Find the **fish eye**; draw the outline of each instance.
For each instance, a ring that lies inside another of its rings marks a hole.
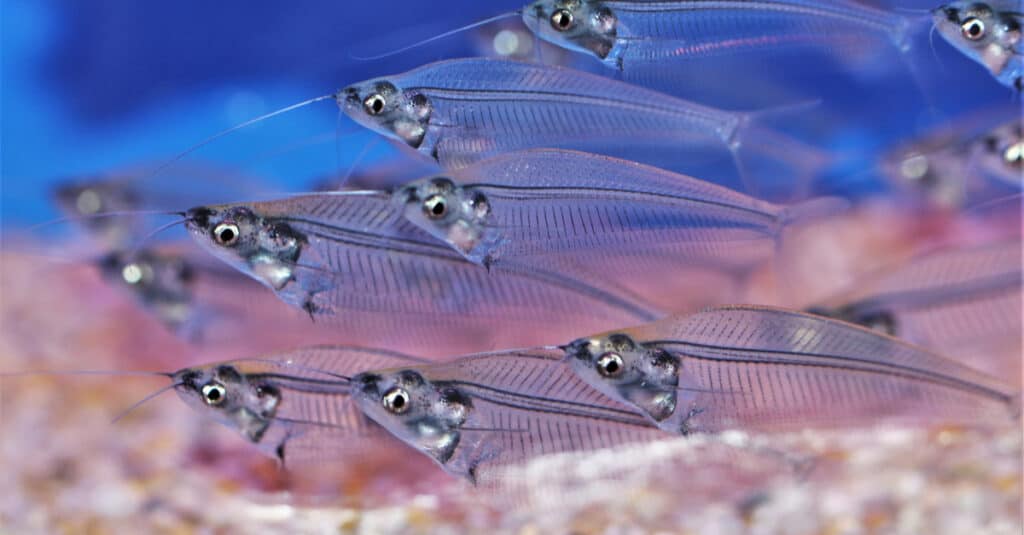
[[[618,353],[608,352],[600,356],[596,362],[596,367],[599,374],[605,377],[615,377],[621,374],[624,368],[623,358]]]
[[[438,194],[434,194],[425,199],[423,206],[424,213],[431,219],[439,219],[444,217],[447,213],[448,203],[444,195]]]
[[[552,27],[556,30],[562,32],[569,30],[574,25],[574,16],[569,10],[563,9],[558,9],[552,13],[550,20]]]
[[[374,93],[367,97],[363,102],[364,108],[369,115],[378,115],[383,111],[386,104],[386,100],[380,93]]]
[[[1010,166],[1019,167],[1024,163],[1024,140],[1010,145],[1006,149],[1003,154],[1004,162]]]
[[[215,241],[220,244],[225,246],[229,246],[235,243],[239,236],[239,229],[237,225],[233,223],[221,223],[214,228],[213,235]]]
[[[967,40],[975,41],[984,37],[986,32],[985,23],[980,19],[976,17],[968,17],[961,25],[962,34]]]
[[[224,386],[219,383],[211,382],[204,385],[201,390],[205,402],[209,405],[214,406],[218,405],[224,401],[226,394],[226,390]]]
[[[80,192],[76,199],[76,207],[81,214],[94,214],[98,212],[102,209],[102,199],[98,193],[92,189],[85,189]]]
[[[382,398],[382,403],[389,412],[396,414],[400,414],[406,412],[409,407],[410,398],[407,391],[399,387],[395,387],[385,392]]]

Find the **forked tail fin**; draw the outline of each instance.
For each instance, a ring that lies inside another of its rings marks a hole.
[[[803,286],[799,283],[803,278],[802,268],[806,267],[801,263],[799,258],[786,258],[785,240],[790,236],[791,231],[812,222],[824,220],[844,213],[850,204],[846,200],[836,197],[819,197],[783,208],[778,215],[777,222],[778,226],[775,238],[775,257],[773,262],[774,276],[776,283],[776,289],[779,293],[778,297],[794,295],[798,295]]]
[[[746,193],[756,197],[761,197],[760,186],[751,178],[743,158],[744,154],[755,153],[760,160],[783,163],[791,172],[796,171],[798,175],[816,174],[833,162],[822,149],[803,142],[782,132],[762,124],[764,120],[780,116],[794,115],[820,105],[820,99],[802,102],[755,111],[738,113],[739,119],[734,128],[724,140],[733,160]]]
[[[784,208],[779,216],[779,226],[781,232],[785,232],[786,228],[816,220],[822,219],[844,213],[849,207],[849,202],[839,197],[819,197]]]

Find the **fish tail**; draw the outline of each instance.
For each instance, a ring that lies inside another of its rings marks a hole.
[[[846,201],[837,197],[819,197],[783,208],[777,216],[777,231],[775,235],[775,244],[774,267],[777,279],[781,288],[786,289],[799,283],[792,277],[791,273],[799,272],[798,266],[791,263],[797,258],[793,257],[787,257],[785,243],[790,229],[804,225],[810,222],[823,219],[843,213],[850,204]]]
[[[744,155],[750,153],[786,165],[788,169],[796,169],[799,175],[815,175],[833,162],[821,149],[802,142],[779,131],[762,124],[766,120],[799,113],[820,105],[820,98],[766,109],[741,113],[733,129],[725,138],[726,144],[732,156],[741,181],[748,194],[760,198],[759,186],[751,179],[744,163]]]
[[[776,242],[776,250],[781,250],[783,240],[788,229],[844,213],[849,206],[849,202],[839,197],[819,197],[785,207],[779,214],[777,220],[778,228]]]
[[[838,197],[819,197],[784,208],[781,212],[778,219],[780,231],[784,231],[789,227],[836,215],[845,211],[849,205],[848,201]]]

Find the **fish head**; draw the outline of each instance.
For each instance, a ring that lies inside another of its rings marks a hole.
[[[943,207],[952,207],[961,205],[966,194],[966,159],[958,151],[947,148],[913,147],[892,152],[883,158],[882,169],[894,184],[915,196],[920,196],[935,205]]]
[[[614,12],[601,1],[575,0],[538,0],[525,8],[522,13],[523,23],[539,38],[563,48],[591,54],[603,60],[608,58],[616,43],[618,20]]]
[[[678,388],[681,363],[679,358],[666,350],[637,343],[628,335],[621,333],[579,339],[563,347],[567,360],[574,371],[579,377],[605,394],[637,407],[656,422],[664,421],[674,414],[678,401]]]
[[[414,181],[400,188],[394,194],[394,200],[402,205],[401,209],[404,217],[413,224],[437,238],[443,240],[471,260],[486,256],[488,251],[481,251],[489,244],[488,219],[491,214],[491,206],[485,194],[470,187],[464,187],[455,183],[452,179],[440,176]]]
[[[447,383],[431,382],[416,370],[404,369],[393,371],[360,373],[353,378],[352,398],[365,414],[400,439],[430,456],[442,465],[448,462],[456,451],[461,439],[461,426],[466,422],[472,409],[471,398],[456,387]]]
[[[341,90],[334,96],[341,110],[357,123],[377,133],[405,143],[417,150],[422,144],[430,122],[432,108],[429,98],[421,92],[404,90],[388,79],[382,78],[354,84]]]
[[[194,281],[196,276],[195,269],[189,261],[179,254],[158,252],[152,249],[144,248],[133,252],[115,251],[105,255],[97,261],[97,265],[104,277],[113,282],[144,294],[182,294]]]
[[[994,130],[980,139],[976,150],[979,155],[983,166],[997,176],[1005,177],[1008,182],[1019,184],[1024,166],[1024,122],[1018,119]]]
[[[179,254],[158,252],[151,249],[142,249],[132,253],[120,251],[110,252],[95,262],[103,278],[113,285],[126,289],[133,295],[151,312],[157,315],[162,322],[174,331],[188,320],[192,312],[193,288],[196,275],[194,266]]]
[[[234,204],[233,205],[205,206],[190,209],[186,214],[185,225],[191,237],[202,247],[230,265],[277,291],[296,278],[294,273],[303,249],[308,242],[306,237],[285,222],[262,216],[248,205]]]
[[[957,1],[939,7],[932,11],[933,22],[938,32],[953,46],[969,57],[985,66],[994,75],[1008,85],[1014,85],[1020,91],[1021,72],[1009,72],[1020,70],[1022,46],[1022,18],[1020,14],[997,10],[994,6],[987,3],[968,1]]]
[[[273,421],[281,400],[281,390],[268,382],[256,380],[240,371],[235,365],[223,363],[202,367],[186,368],[175,373],[173,377],[176,392],[185,403],[198,412],[212,416],[216,420],[230,428],[235,429],[253,443],[259,443]]]
[[[139,209],[141,202],[137,193],[125,184],[120,182],[106,179],[93,179],[93,180],[69,182],[58,185],[52,192],[51,198],[61,212],[69,217],[74,218],[89,232],[113,247],[120,247],[130,242],[136,232],[138,217],[102,217],[101,214],[116,212],[127,212]]]

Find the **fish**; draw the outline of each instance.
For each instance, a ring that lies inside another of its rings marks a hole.
[[[66,182],[55,187],[52,193],[52,199],[62,213],[69,217],[73,217],[93,240],[101,247],[115,249],[128,247],[138,238],[137,230],[144,220],[144,214],[129,214],[128,212],[141,211],[143,203],[138,192],[118,180],[100,178],[96,179]],[[110,213],[126,213],[117,217],[92,217]]]
[[[95,263],[104,279],[113,285],[130,293],[144,309],[148,310],[171,331],[190,338],[199,334],[187,334],[194,328],[200,327],[195,321],[198,313],[195,291],[195,284],[198,268],[183,255],[156,248],[147,248],[136,251],[113,251],[102,256]]]
[[[556,262],[564,256],[603,269],[625,256],[629,264],[662,259],[678,266],[694,259],[721,259],[723,267],[750,266],[770,259],[786,226],[841,212],[846,203],[836,198],[818,198],[793,206],[774,205],[701,180],[628,161],[585,153],[555,149],[535,149],[501,155],[448,174],[425,178],[396,189],[392,195],[407,220],[450,246],[476,265],[493,266],[505,260],[541,256],[540,262]]]
[[[974,141],[972,153],[976,155],[978,165],[986,174],[1017,188],[1021,188],[1024,180],[1024,117],[1018,117],[1013,120],[997,127]]]
[[[564,358],[577,376],[613,399],[632,405],[663,430],[680,434],[715,433],[731,429],[765,431],[903,423],[957,423],[969,425],[995,425],[1011,423],[1020,413],[1020,392],[983,373],[920,348],[860,326],[790,310],[753,306],[724,306],[687,316],[666,318],[653,323],[577,339],[563,347]]]
[[[589,151],[669,167],[699,160],[698,156],[684,157],[689,150],[707,157],[709,150],[725,151],[733,158],[741,178],[746,180],[740,155],[746,139],[760,157],[787,162],[806,159],[825,162],[819,154],[797,140],[759,124],[760,119],[777,114],[794,113],[815,103],[802,103],[786,107],[749,112],[728,111],[699,104],[629,84],[562,67],[494,58],[466,58],[435,62],[404,73],[355,83],[335,93],[338,107],[355,122],[417,152],[422,157],[435,161],[446,170],[459,169],[498,154],[529,148],[559,148]],[[798,146],[807,150],[796,154]]]
[[[1022,39],[1022,27],[1024,23],[1024,15],[1018,2],[1006,1],[993,1],[983,2],[959,0],[938,6],[932,12],[934,27],[944,40],[967,57],[984,66],[999,83],[1020,93],[1024,87],[1024,43]]]
[[[870,38],[885,40],[902,52],[909,50],[915,25],[905,16],[860,4],[838,0],[724,1],[685,0],[681,1],[619,0],[537,0],[522,10],[522,21],[539,38],[559,46],[595,57],[607,66],[621,72],[637,65],[664,66],[668,60],[800,47],[826,51],[846,40],[862,44]]]
[[[132,298],[141,310],[152,316],[169,332],[196,349],[203,348],[213,353],[228,351],[250,354],[256,351],[269,351],[327,342],[343,342],[351,344],[369,344],[371,339],[355,336],[341,336],[336,329],[311,323],[306,315],[287,306],[267,293],[259,283],[216,260],[181,243],[137,248],[130,251],[113,251],[90,261],[107,284]]]
[[[256,178],[244,176],[236,172],[205,165],[178,165],[173,176],[157,177],[133,168],[72,178],[57,183],[50,192],[50,199],[66,220],[75,223],[84,230],[86,236],[97,248],[105,253],[130,250],[150,237],[139,231],[145,228],[151,216],[164,214],[175,209],[202,201],[229,200],[231,196],[246,192],[253,195],[266,193],[271,190]]]
[[[350,377],[363,370],[391,366],[424,364],[426,360],[402,353],[386,350],[332,344],[308,346],[250,357],[189,366],[170,372],[74,370],[70,371],[0,372],[0,378],[42,375],[139,376],[168,378],[169,384],[150,393],[113,418],[116,422],[166,392],[173,390],[184,404],[204,418],[227,427],[240,436],[262,454],[284,463],[312,464],[343,459],[364,448],[381,447],[390,440],[390,435],[370,420],[352,403]]]
[[[860,280],[848,290],[809,307],[806,311],[855,323],[936,351],[994,375],[1019,376],[1021,359],[1022,253],[1020,237],[990,243],[941,247],[917,255],[902,263],[880,269]]]
[[[563,364],[558,352],[538,350],[518,351],[513,350],[462,357],[445,363],[367,371],[354,376],[352,398],[365,415],[379,424],[399,439],[432,459],[448,473],[477,484],[499,477],[500,469],[546,454],[586,451],[660,439],[667,436],[632,410],[606,397],[575,377]]]
[[[270,201],[196,207],[186,212],[185,225],[193,240],[206,251],[273,290],[281,300],[308,313],[313,318],[333,318],[351,327],[366,323],[383,336],[405,336],[418,325],[440,338],[458,333],[463,335],[544,338],[545,332],[593,324],[613,325],[634,318],[655,318],[660,312],[613,287],[604,287],[550,270],[508,262],[487,271],[467,261],[459,254],[398,216],[389,196],[373,191],[306,194]],[[495,325],[505,327],[497,334]]]
[[[899,144],[888,150],[881,156],[878,168],[891,184],[933,206],[944,208],[956,208],[999,198],[1020,190],[1021,186],[1020,156],[1022,119],[1018,117],[1006,118],[1020,113],[1016,110],[998,107],[966,115],[933,131]]]
[[[325,345],[307,347],[258,357],[187,367],[170,374],[173,389],[183,402],[197,412],[233,430],[264,454],[284,462],[312,463],[343,458],[360,448],[372,448],[375,442],[387,441],[389,435],[365,417],[352,402],[350,376],[365,369],[425,362],[415,357],[390,351],[347,346]]]

